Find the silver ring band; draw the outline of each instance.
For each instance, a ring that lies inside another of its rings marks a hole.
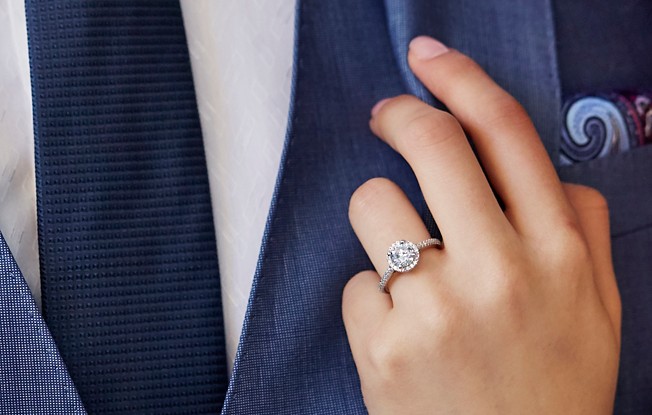
[[[389,293],[387,289],[387,285],[395,272],[406,272],[414,268],[417,264],[419,260],[421,250],[430,247],[435,247],[442,250],[443,245],[441,240],[437,238],[430,238],[417,244],[404,240],[397,241],[391,245],[387,253],[387,258],[389,266],[379,282],[378,289],[381,292],[385,292]]]

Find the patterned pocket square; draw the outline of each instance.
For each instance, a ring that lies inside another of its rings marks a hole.
[[[652,92],[640,93],[612,93],[607,93],[576,95],[567,100],[563,108],[563,124],[561,134],[560,160],[562,165],[569,165],[627,151],[633,148],[652,142]]]

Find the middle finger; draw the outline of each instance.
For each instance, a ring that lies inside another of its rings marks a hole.
[[[373,111],[370,125],[375,134],[384,140],[403,156],[410,165],[415,173],[427,203],[448,246],[461,245],[466,248],[495,241],[495,235],[514,231],[501,209],[477,160],[458,122],[452,115],[429,106],[415,97],[404,95],[387,100]]]

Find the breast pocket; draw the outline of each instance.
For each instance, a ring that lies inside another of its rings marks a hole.
[[[563,181],[587,185],[598,189],[607,199],[609,203],[611,222],[611,230],[614,238],[648,227],[652,227],[652,145],[641,147],[622,153],[598,159],[569,166],[564,166],[559,169],[559,175]]]

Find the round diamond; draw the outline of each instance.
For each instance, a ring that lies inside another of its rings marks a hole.
[[[419,250],[416,244],[409,241],[401,240],[392,244],[387,254],[388,263],[391,268],[398,272],[405,272],[414,268],[418,262],[419,256]]]

